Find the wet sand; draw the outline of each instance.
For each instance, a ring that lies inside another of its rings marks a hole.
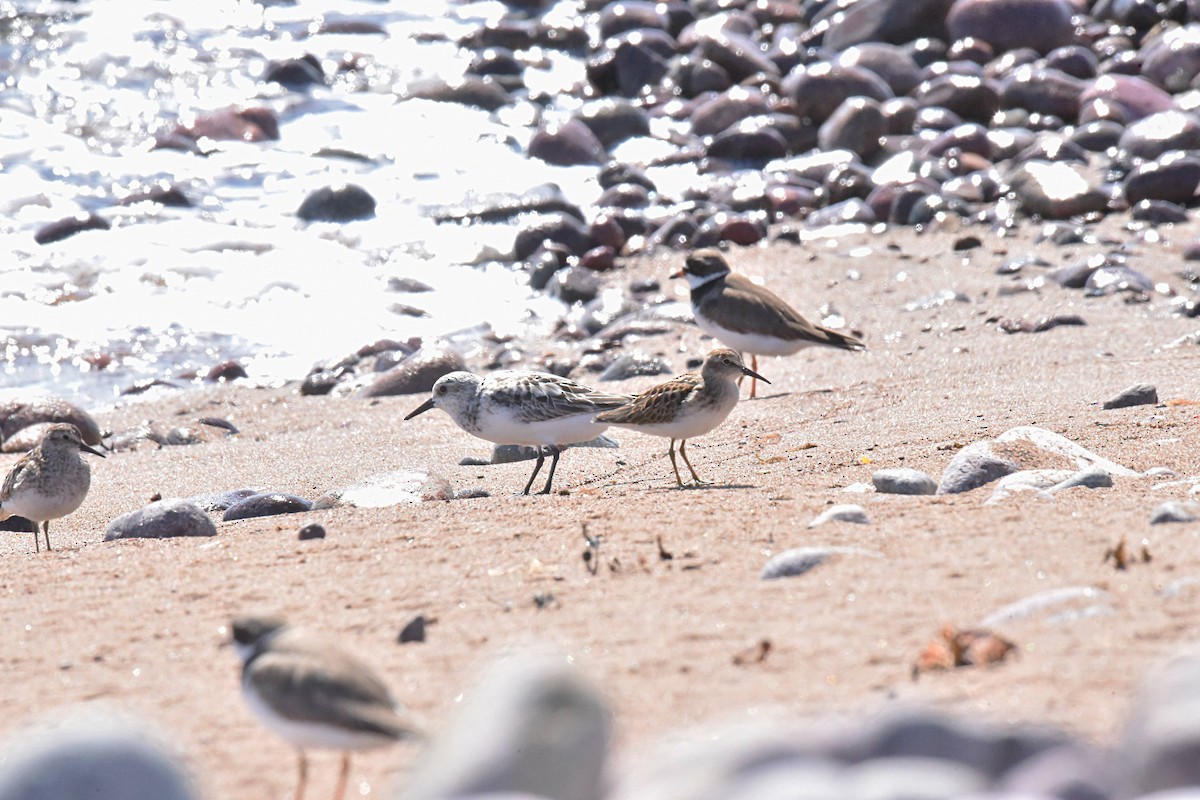
[[[958,447],[1020,425],[1039,425],[1136,471],[1168,466],[1184,478],[1200,474],[1196,445],[1199,406],[1168,401],[1200,401],[1200,346],[1164,346],[1200,328],[1200,321],[1170,315],[1166,296],[1131,305],[1121,296],[1090,298],[1049,283],[1039,291],[1002,295],[995,268],[1006,259],[1039,253],[1057,267],[1109,249],[1103,245],[1037,245],[1032,225],[1004,240],[977,229],[921,236],[909,230],[731,252],[734,268],[759,277],[807,314],[830,302],[867,338],[868,352],[807,351],[786,359],[760,359],[759,370],[774,382],[762,398],[741,403],[722,428],[688,445],[694,466],[714,487],[675,490],[664,440],[614,430],[620,450],[572,449],[561,459],[555,496],[518,497],[531,463],[463,468],[458,460],[491,452],[439,412],[401,422],[424,398],[299,397],[295,388],[213,387],[99,413],[101,425],[122,431],[147,418],[168,425],[219,415],[238,425],[240,435],[191,447],[143,448],[93,460],[93,491],[80,511],[53,526],[54,553],[34,555],[29,534],[1,537],[5,736],[78,704],[98,703],[135,713],[163,733],[192,768],[205,798],[289,797],[296,772],[292,750],[254,722],[239,696],[237,658],[223,643],[231,614],[267,608],[337,637],[384,673],[399,700],[436,733],[488,662],[507,650],[546,645],[568,657],[605,692],[614,710],[617,768],[664,741],[715,725],[839,712],[873,714],[901,703],[928,703],[1001,722],[1044,721],[1099,743],[1115,743],[1139,682],[1192,641],[1200,591],[1161,598],[1165,585],[1200,572],[1199,523],[1149,526],[1152,509],[1188,490],[1153,490],[1159,478],[1118,478],[1112,489],[1064,491],[1050,500],[1027,494],[987,506],[990,488],[943,498],[844,492],[882,467],[907,466],[938,476]],[[481,486],[491,497],[370,509],[338,509],[218,524],[217,538],[102,542],[109,520],[152,499],[250,487],[314,497],[378,472],[428,468],[460,488]],[[1075,585],[1105,589],[1113,613],[1063,622],[1040,614],[998,629],[1020,647],[1019,657],[992,668],[910,676],[913,661],[944,624],[970,626],[1007,604],[1042,591]],[[809,544],[860,547],[880,554],[834,560],[799,578],[768,582],[757,577],[770,555]],[[1131,245],[1131,266],[1186,292],[1180,250],[1197,230],[1166,232],[1169,242]],[[353,782],[381,797],[412,768],[418,749],[403,745],[356,758]],[[654,275],[682,299],[683,283],[665,281],[679,255],[630,259],[606,277],[615,284]],[[1088,323],[1034,334],[1002,334],[997,319],[1035,319],[1055,313],[1080,314]],[[1138,381],[1157,385],[1161,405],[1103,411],[1101,401]],[[691,327],[681,339],[646,343],[678,367],[712,344]],[[861,503],[872,524],[806,525],[832,503]],[[1154,558],[1119,572],[1103,556],[1123,536]],[[334,754],[314,756],[310,796],[326,796],[337,778]],[[435,619],[425,643],[398,645],[397,633],[417,613]],[[948,288],[970,299],[914,312],[903,307]],[[584,561],[584,526],[601,541],[595,575]],[[324,525],[326,539],[300,542],[296,531],[308,521]],[[1135,239],[1111,217],[1100,228],[1125,242]],[[980,236],[982,247],[953,253],[956,237]],[[607,385],[632,392],[655,378]],[[764,640],[771,644],[763,660],[747,659]]]

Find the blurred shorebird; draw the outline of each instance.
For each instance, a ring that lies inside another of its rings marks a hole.
[[[269,729],[298,749],[298,782],[294,800],[303,800],[308,774],[306,750],[312,748],[341,750],[343,756],[334,800],[342,800],[350,771],[351,752],[389,745],[401,740],[420,737],[401,707],[394,701],[382,680],[360,661],[331,642],[269,616],[243,616],[232,621],[232,643],[243,663],[241,684],[244,698],[252,713]]]

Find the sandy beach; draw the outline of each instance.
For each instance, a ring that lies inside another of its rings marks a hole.
[[[689,445],[692,461],[711,488],[676,490],[663,440],[615,430],[621,449],[571,449],[564,455],[551,497],[519,497],[530,463],[459,467],[460,458],[491,453],[438,412],[401,422],[425,397],[300,397],[294,385],[271,389],[229,385],[173,394],[96,414],[103,427],[120,432],[148,420],[171,426],[211,415],[232,421],[241,433],[188,447],[143,447],[92,460],[93,489],[81,510],[54,525],[55,552],[35,554],[28,533],[1,537],[5,736],[84,704],[128,711],[154,726],[189,765],[204,798],[287,797],[294,781],[294,753],[249,716],[238,691],[238,660],[224,643],[231,614],[263,608],[337,637],[381,672],[402,702],[436,735],[487,664],[507,651],[547,646],[567,658],[606,695],[614,712],[616,770],[665,741],[719,725],[840,713],[871,715],[904,703],[930,704],[998,722],[1046,722],[1103,745],[1116,742],[1137,688],[1154,667],[1190,645],[1200,596],[1193,588],[1161,596],[1172,582],[1200,574],[1199,523],[1150,526],[1151,511],[1165,499],[1187,500],[1187,485],[1156,490],[1163,477],[1118,478],[1112,488],[1020,495],[990,506],[991,486],[952,496],[903,496],[846,490],[884,467],[912,467],[937,478],[959,447],[1018,426],[1038,425],[1137,472],[1159,467],[1195,477],[1200,348],[1166,345],[1197,330],[1197,321],[1170,314],[1165,295],[1135,305],[1119,294],[1093,298],[1054,284],[1007,295],[995,269],[1007,259],[1040,253],[1056,267],[1104,250],[1100,245],[1038,245],[1034,225],[1004,239],[970,228],[982,246],[954,253],[955,232],[892,231],[730,252],[734,268],[759,277],[807,314],[831,303],[869,343],[865,354],[813,351],[758,363],[772,384],[760,399],[740,403],[724,426]],[[369,509],[343,508],[217,524],[216,538],[102,541],[109,521],[152,500],[248,487],[314,497],[374,474],[403,469],[430,470],[458,489],[481,486],[491,496]],[[1001,665],[911,676],[913,662],[944,625],[971,626],[1003,606],[1049,589],[1094,586],[1102,614],[1036,614],[998,628],[1020,651]],[[351,785],[367,796],[386,796],[421,758],[419,748],[405,745],[357,758]],[[1130,244],[1131,266],[1184,292],[1180,250],[1196,231],[1181,225],[1158,242]],[[800,577],[768,582],[757,577],[768,557],[791,548],[816,545],[860,548],[872,554],[842,557]],[[712,345],[690,325],[682,333],[627,343],[677,366]],[[667,282],[679,255],[628,260],[605,278],[612,285],[659,276],[664,292],[684,298],[682,282]],[[1010,335],[997,322],[1056,314],[1079,314],[1088,324]],[[1160,404],[1104,411],[1102,401],[1138,381],[1157,386]],[[861,504],[871,524],[807,524],[836,502]],[[313,759],[312,797],[327,795],[336,776],[336,758],[319,754]],[[1153,558],[1118,571],[1104,556],[1121,538]],[[397,632],[418,613],[434,620],[425,643],[399,645]],[[968,299],[910,312],[904,307],[950,288]],[[601,540],[593,575],[584,559],[585,531]],[[297,530],[311,521],[326,527],[324,540],[298,541]],[[656,381],[642,378],[604,386],[632,392]],[[1133,241],[1114,216],[1100,230]]]

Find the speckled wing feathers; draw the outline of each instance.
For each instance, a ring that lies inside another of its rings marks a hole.
[[[491,390],[492,400],[498,404],[509,405],[518,410],[518,418],[523,422],[541,422],[578,414],[591,414],[618,407],[630,401],[630,396],[601,392],[582,385],[568,379],[535,373],[529,373],[510,378]]]
[[[597,421],[615,424],[659,424],[673,421],[682,405],[702,384],[701,376],[697,373],[687,373],[671,380],[653,387],[638,395],[630,402],[618,408],[597,415]]]
[[[12,496],[17,487],[22,481],[26,473],[32,465],[31,452],[20,459],[8,474],[0,491],[0,503],[9,500]]]

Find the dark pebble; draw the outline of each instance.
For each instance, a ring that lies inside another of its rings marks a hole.
[[[104,540],[109,541],[128,538],[165,538],[195,536],[214,536],[217,532],[215,524],[197,505],[186,500],[169,499],[155,502],[142,508],[121,515],[111,521],[106,530]]]
[[[107,230],[111,228],[111,224],[105,219],[95,214],[80,214],[75,216],[64,218],[48,224],[39,229],[34,236],[35,242],[39,244],[50,244],[70,237],[80,232],[88,230]]]
[[[311,54],[305,54],[304,56],[273,62],[268,67],[264,76],[264,80],[281,84],[289,89],[298,90],[307,88],[314,85],[324,85],[326,81],[326,76],[320,61],[317,57]]]
[[[1103,402],[1103,409],[1115,409],[1143,405],[1152,405],[1158,403],[1158,393],[1154,386],[1147,384],[1136,384],[1129,387]]]
[[[247,378],[248,375],[243,366],[235,361],[226,361],[211,367],[205,376],[205,380],[209,382],[229,382],[241,378]]]
[[[428,622],[427,618],[423,615],[417,615],[404,626],[400,632],[397,639],[398,643],[402,644],[411,643],[420,643],[426,641],[426,629]]]
[[[324,187],[316,190],[306,197],[296,213],[298,217],[306,221],[318,221],[345,222],[374,217],[376,205],[374,198],[364,189],[354,184],[345,184],[340,186]]]
[[[318,539],[324,539],[326,536],[326,531],[324,527],[318,523],[309,523],[300,528],[298,535],[298,539],[302,541]]]
[[[101,443],[101,432],[98,424],[90,414],[77,406],[59,398],[44,398],[27,401],[15,400],[0,403],[0,441],[6,440],[22,429],[33,425],[56,422],[72,423],[80,432],[84,442],[92,447]]]
[[[619,381],[634,377],[642,377],[666,374],[671,371],[669,365],[660,358],[635,352],[628,352],[621,355],[598,376],[599,381]]]
[[[251,518],[304,512],[311,510],[313,504],[309,500],[293,495],[282,493],[257,493],[240,501],[227,509],[222,516],[222,521],[230,521]]]
[[[446,350],[427,350],[421,349],[397,366],[378,375],[373,382],[361,391],[363,397],[374,397],[411,394],[429,392],[438,378],[451,372],[463,370],[465,366],[463,359],[457,352]]]
[[[12,516],[0,521],[0,531],[21,532],[31,532],[35,533],[39,530],[37,524],[26,518],[19,516]]]
[[[537,130],[530,139],[528,150],[530,156],[554,165],[563,166],[605,163],[608,158],[604,145],[588,126],[578,119],[570,119],[559,123],[548,123]]]

